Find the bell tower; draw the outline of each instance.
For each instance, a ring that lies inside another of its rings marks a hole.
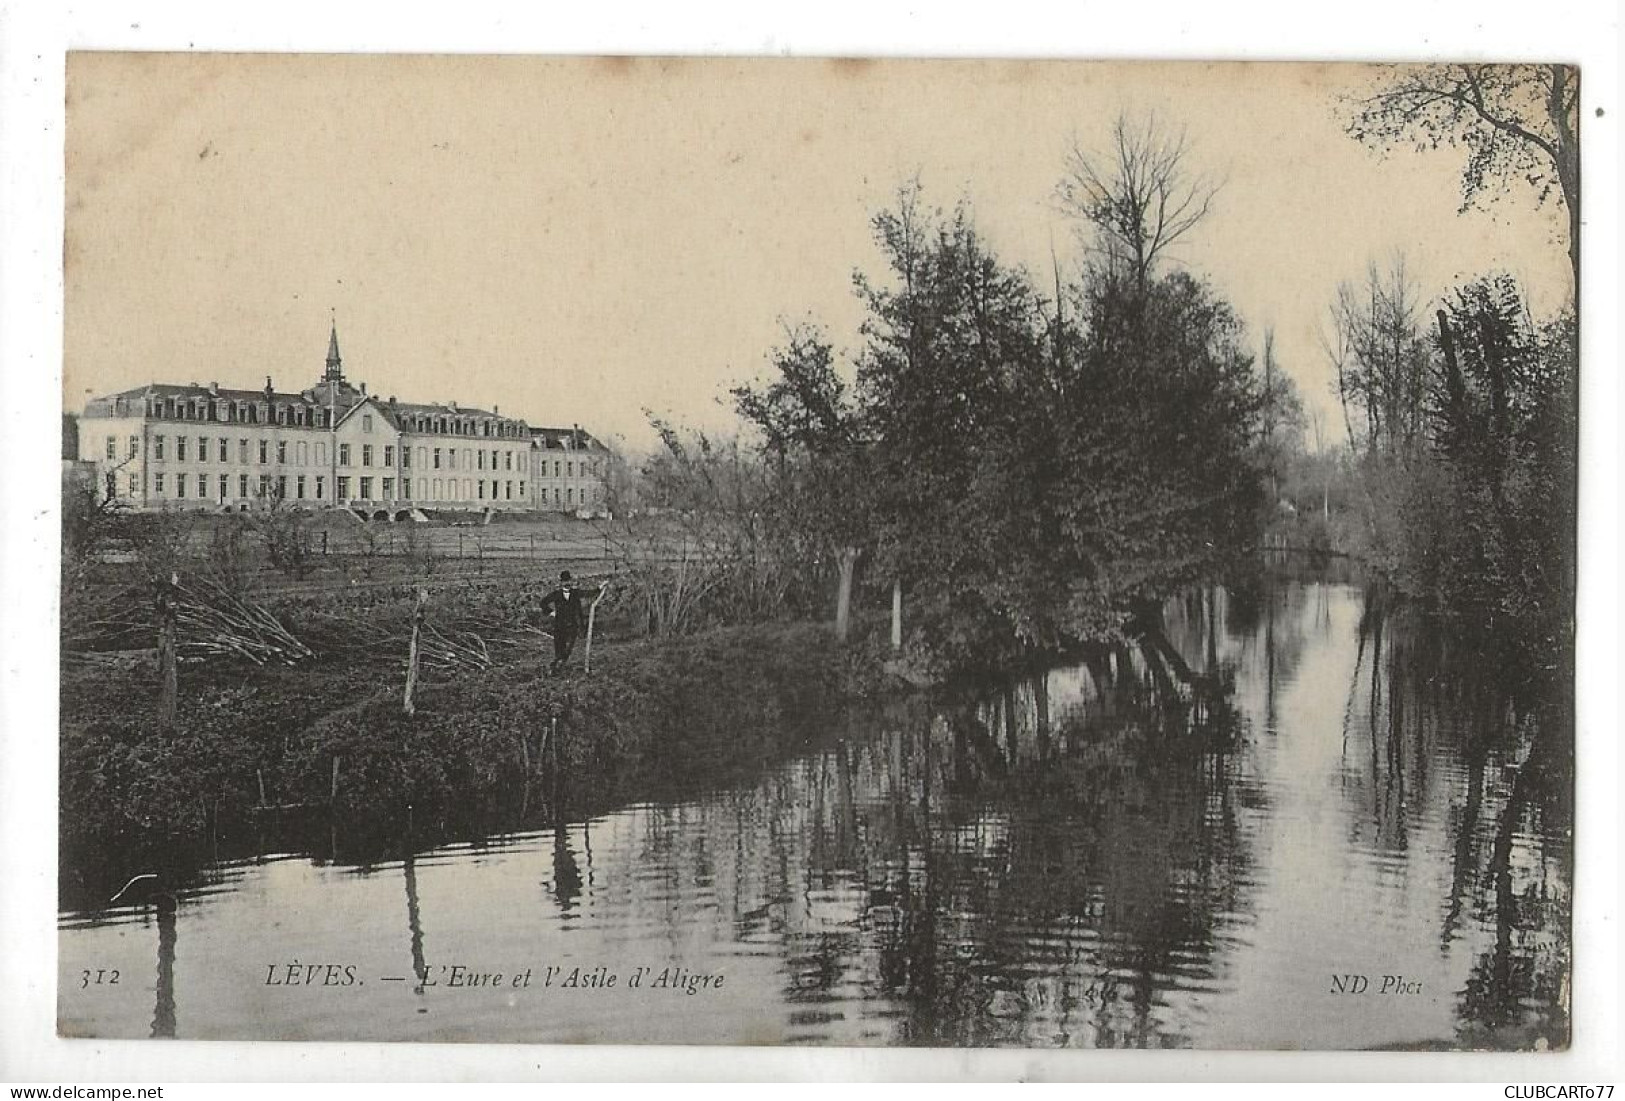
[[[330,338],[323,381],[329,383],[340,384],[344,382],[341,359],[336,330],[336,316],[330,331]]]

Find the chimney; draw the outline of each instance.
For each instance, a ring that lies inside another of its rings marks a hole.
[[[209,385],[209,391],[212,396],[218,396],[219,389],[217,381],[212,381]]]
[[[271,397],[274,391],[271,375],[266,375],[265,392],[268,399]]]
[[[360,383],[360,393],[363,398],[367,395],[367,385],[364,381]]]
[[[393,407],[397,404],[397,400],[394,395],[390,395],[387,400],[389,405]]]

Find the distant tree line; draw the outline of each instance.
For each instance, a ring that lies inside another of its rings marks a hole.
[[[1567,306],[1547,320],[1532,317],[1526,290],[1505,274],[1485,273],[1460,283],[1430,312],[1401,260],[1337,291],[1327,349],[1336,376],[1349,452],[1343,498],[1360,517],[1358,537],[1363,553],[1403,590],[1468,628],[1463,637],[1496,654],[1502,668],[1525,684],[1563,685],[1572,674],[1577,516],[1579,210],[1579,74],[1563,65],[1394,66],[1370,94],[1351,103],[1349,134],[1384,151],[1403,140],[1424,148],[1463,146],[1462,206],[1532,191],[1536,206],[1555,200],[1566,209],[1571,277]]]

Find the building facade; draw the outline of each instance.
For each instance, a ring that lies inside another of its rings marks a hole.
[[[602,510],[610,453],[582,429],[533,428],[524,420],[456,403],[418,404],[379,398],[345,379],[334,326],[322,378],[311,388],[295,393],[276,391],[269,376],[262,391],[158,383],[88,401],[77,427],[78,459],[93,464],[99,494],[136,509],[184,508],[230,510],[272,506],[349,509],[368,519],[405,519],[444,510],[537,510],[575,513]]]
[[[593,515],[606,513],[608,506],[606,494],[612,457],[608,450],[577,425],[570,428],[529,428],[533,444],[530,454],[531,481],[535,488],[535,508]]]

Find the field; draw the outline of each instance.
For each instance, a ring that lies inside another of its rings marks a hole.
[[[792,716],[824,714],[877,687],[865,647],[841,648],[826,625],[783,623],[709,629],[673,636],[649,631],[638,582],[683,548],[654,528],[550,518],[461,527],[437,523],[365,524],[351,517],[308,517],[299,521],[311,553],[296,565],[271,563],[265,529],[240,516],[130,517],[64,574],[60,800],[64,897],[93,897],[134,863],[173,861],[177,871],[201,859],[198,846],[253,849],[258,831],[286,808],[301,822],[342,820],[355,842],[407,820],[452,832],[481,832],[491,812],[506,820],[555,811],[559,777],[567,775],[572,806],[606,806],[678,777],[713,783],[797,745],[807,733]],[[565,567],[589,584],[610,583],[595,616],[591,675],[580,643],[567,673],[550,677],[551,625],[538,606]],[[409,654],[418,656],[412,712],[405,707]]]

